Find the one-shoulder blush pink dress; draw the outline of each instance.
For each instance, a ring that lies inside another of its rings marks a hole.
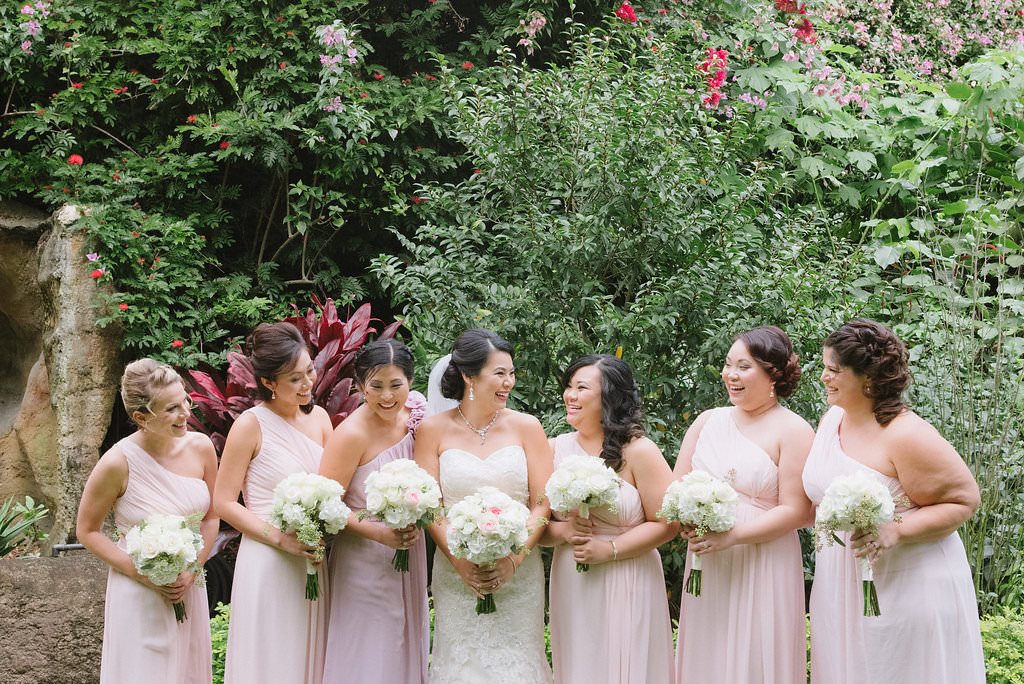
[[[750,684],[794,684],[806,680],[806,654],[803,571],[800,544],[796,530],[768,543],[739,545],[702,556],[702,589],[700,598],[683,592],[682,596],[676,659],[676,680],[681,683],[711,681]],[[740,496],[736,525],[758,518],[778,504],[778,467],[762,448],[743,435],[733,419],[733,406],[714,409],[698,437],[691,465],[731,484]],[[688,553],[685,573],[691,570],[692,554]]]
[[[133,684],[142,678],[155,684],[202,684],[211,682],[211,641],[206,588],[193,584],[183,597],[187,618],[181,624],[176,621],[172,605],[157,592],[112,569],[108,572],[100,680],[101,684]],[[126,490],[114,505],[114,521],[118,530],[126,532],[152,514],[205,516],[210,504],[209,490],[205,480],[176,474],[164,468],[129,437],[117,443],[126,457],[129,473]],[[117,545],[124,550],[126,544],[122,538]]]
[[[398,572],[392,566],[394,549],[346,530],[335,538],[330,554],[329,569],[331,588],[330,618],[324,679],[325,684],[357,682],[364,684],[422,684],[426,682],[429,645],[425,535],[421,534],[418,543],[409,550],[409,572]],[[355,512],[366,508],[365,482],[368,476],[390,461],[413,458],[414,433],[425,413],[425,400],[419,392],[410,392],[406,405],[411,414],[407,423],[408,431],[401,440],[355,470],[346,493],[345,502]]]
[[[661,559],[656,548],[636,557],[592,565],[586,572],[577,572],[571,544],[562,544],[554,548],[549,591],[552,662],[556,684],[668,684],[673,681],[672,650],[672,631]],[[615,514],[604,507],[590,509],[592,532],[595,539],[611,539],[645,522],[646,518],[639,493],[634,486],[624,482],[619,491]],[[557,436],[554,441],[554,460],[555,468],[567,455],[583,453],[574,432]]]
[[[320,599],[313,601],[305,599],[306,560],[242,535],[233,579],[224,684],[322,684],[329,600],[328,578],[324,566],[319,569]],[[261,450],[250,462],[243,488],[243,499],[247,509],[263,520],[269,520],[273,505],[273,489],[288,475],[301,472],[317,473],[323,447],[266,407],[257,406],[248,410],[258,419],[261,432]]]
[[[848,546],[824,546],[817,554],[810,604],[812,684],[878,684],[894,682],[926,682],[930,684],[983,684],[986,679],[976,599],[970,568],[960,536],[955,532],[937,541],[898,545],[880,555],[873,567],[881,616],[864,616],[859,563]],[[844,411],[834,406],[823,417],[803,472],[804,488],[815,506],[820,503],[828,486],[838,476],[864,471],[886,485],[897,501],[906,497],[901,483],[845,455],[840,444],[839,431]],[[904,521],[914,515],[919,506],[897,506]],[[846,543],[851,533],[839,531],[838,536]]]

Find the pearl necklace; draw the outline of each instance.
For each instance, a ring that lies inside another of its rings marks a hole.
[[[468,420],[464,415],[461,409],[461,405],[456,408],[463,421],[469,429],[480,436],[481,444],[484,444],[487,431],[493,426],[497,419],[499,411],[495,412],[494,416],[488,424],[483,429],[478,429],[472,424]]]

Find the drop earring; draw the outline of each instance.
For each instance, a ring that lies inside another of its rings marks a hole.
[[[468,399],[469,401],[473,401],[475,397],[474,396],[474,390],[472,385],[470,385],[469,393],[468,395]]]
[[[271,399],[274,400],[276,399],[276,393],[273,389],[272,391],[272,395]]]
[[[770,389],[769,397],[772,398],[776,397],[775,396],[774,388],[774,384],[773,384]]]

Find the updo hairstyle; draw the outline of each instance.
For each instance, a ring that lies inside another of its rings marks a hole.
[[[866,319],[855,319],[844,324],[826,338],[824,347],[832,349],[839,364],[853,370],[856,374],[867,378],[869,383],[865,385],[864,394],[872,399],[873,411],[876,421],[884,427],[907,408],[902,399],[902,392],[908,387],[911,377],[909,370],[907,349],[890,328],[882,324]]]
[[[450,362],[441,379],[441,392],[445,398],[461,400],[465,389],[464,373],[467,377],[477,377],[493,351],[507,352],[511,357],[513,350],[511,344],[492,331],[485,329],[470,329],[461,334],[454,343]]]
[[[608,354],[594,354],[579,358],[567,367],[562,376],[561,384],[563,391],[567,388],[578,369],[590,366],[596,366],[601,376],[601,388],[603,442],[600,456],[607,466],[618,472],[623,466],[622,448],[632,440],[646,435],[642,425],[642,400],[630,366],[618,357]]]
[[[172,367],[150,358],[144,358],[129,363],[125,369],[120,382],[120,394],[129,418],[134,421],[133,416],[136,411],[152,414],[151,403],[155,394],[167,387],[177,383],[184,388],[184,381]]]
[[[310,351],[298,328],[290,323],[284,322],[260,323],[246,339],[245,352],[252,365],[256,381],[256,393],[258,398],[267,401],[272,399],[274,393],[262,383],[263,378],[272,381],[280,374],[292,368],[303,351]],[[312,411],[313,405],[312,401],[308,404],[299,408],[307,414]]]
[[[355,380],[358,386],[362,388],[371,375],[380,369],[389,366],[395,366],[403,372],[408,381],[413,381],[414,365],[413,354],[406,345],[395,339],[387,339],[372,342],[363,346],[353,360],[353,365]]]
[[[736,335],[733,341],[742,341],[745,345],[756,363],[766,372],[773,383],[775,394],[782,398],[790,396],[796,389],[802,373],[799,363],[799,357],[795,353],[790,339],[784,331],[775,326],[760,326]]]

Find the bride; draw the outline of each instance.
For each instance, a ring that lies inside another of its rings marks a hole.
[[[441,379],[442,395],[458,401],[458,405],[421,422],[414,450],[416,462],[439,480],[446,509],[486,485],[494,486],[531,509],[528,551],[538,543],[548,506],[542,492],[552,469],[550,448],[541,425],[534,417],[505,408],[515,378],[510,344],[490,330],[477,329],[466,331],[456,340],[449,364]],[[443,519],[429,528],[437,545],[431,586],[435,609],[435,630],[429,677],[431,684],[550,683],[552,676],[544,653],[544,579],[540,553],[511,554],[486,568],[452,556],[448,548],[446,523]],[[476,598],[493,593],[498,612],[480,615],[475,612]]]

